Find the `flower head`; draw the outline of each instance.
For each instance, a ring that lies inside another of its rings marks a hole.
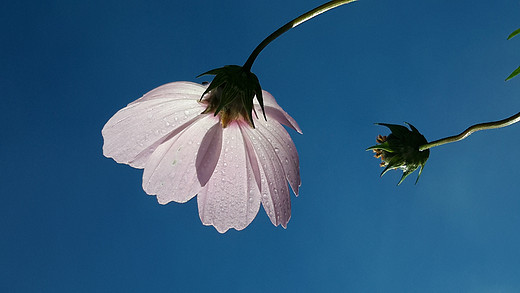
[[[261,202],[273,224],[286,227],[291,215],[288,182],[296,195],[301,184],[299,172],[299,158],[293,142],[281,123],[302,133],[296,122],[276,102],[268,92],[262,91],[261,103],[251,100],[251,110],[264,111],[267,120],[250,115],[243,115],[243,111],[236,115],[235,106],[228,107],[237,100],[227,102],[226,98],[219,100],[225,104],[214,109],[212,99],[219,96],[212,91],[226,90],[225,86],[202,85],[189,82],[173,82],[156,88],[119,111],[107,122],[102,131],[104,139],[103,152],[105,156],[136,168],[144,168],[143,187],[146,193],[157,196],[159,203],[164,204],[172,201],[183,203],[197,195],[199,215],[204,225],[213,225],[221,234],[231,228],[242,230],[255,218]]]
[[[367,148],[367,150],[374,150],[376,158],[382,158],[381,167],[386,167],[381,174],[382,177],[388,170],[395,169],[399,169],[403,170],[403,174],[398,184],[399,185],[403,182],[406,177],[420,167],[419,174],[416,180],[416,184],[423,170],[423,168],[429,156],[429,150],[419,151],[420,146],[428,143],[424,136],[412,125],[407,123],[410,126],[411,130],[404,126],[391,124],[376,123],[387,127],[391,130],[391,135],[385,136],[379,135],[376,140],[377,145]]]

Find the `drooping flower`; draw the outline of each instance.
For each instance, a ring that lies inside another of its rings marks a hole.
[[[156,195],[159,203],[166,204],[172,201],[184,204],[196,195],[201,220],[204,225],[212,225],[222,234],[230,228],[241,230],[250,224],[258,212],[261,202],[273,225],[286,227],[291,215],[289,184],[296,196],[301,185],[298,156],[294,143],[282,124],[302,133],[295,120],[284,111],[269,93],[258,88],[261,98],[256,90],[248,93],[259,100],[241,108],[242,99],[227,100],[221,95],[227,84],[202,85],[189,82],[173,82],[156,88],[119,111],[107,122],[102,131],[104,139],[103,152],[106,157],[112,158],[117,162],[143,169],[143,189],[147,194]],[[251,114],[251,110],[256,113],[263,112],[265,116],[260,118]]]
[[[411,130],[404,126],[392,124],[378,123],[376,124],[388,127],[391,131],[391,135],[385,136],[379,135],[376,140],[377,145],[367,148],[367,150],[374,150],[376,158],[381,158],[382,161],[380,166],[385,168],[381,174],[382,177],[388,171],[394,169],[399,169],[403,170],[403,174],[398,184],[399,186],[409,174],[413,173],[416,169],[420,168],[416,183],[419,179],[425,164],[429,156],[429,149],[421,151],[418,148],[428,143],[424,136],[412,125],[407,123],[410,126]]]

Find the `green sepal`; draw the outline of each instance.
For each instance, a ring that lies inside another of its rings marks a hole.
[[[372,146],[366,149],[367,151],[370,150],[384,150],[391,153],[395,151],[389,146],[388,142],[385,142],[380,144]]]
[[[412,173],[416,170],[406,170],[408,171],[404,171],[400,180],[397,185],[398,186]],[[416,184],[417,182],[418,178],[417,180],[416,178]]]
[[[415,183],[416,185],[422,173],[425,163],[424,161],[424,164],[422,164],[420,165],[418,175],[416,179]]]
[[[381,125],[386,127],[390,129],[392,134],[399,138],[400,138],[407,135],[410,131],[409,129],[404,126],[400,125],[383,123],[374,123],[377,125]]]
[[[236,99],[239,98],[241,104],[244,108],[247,114],[247,118],[254,128],[254,123],[252,117],[252,112],[254,111],[253,100],[255,96],[256,96],[263,113],[264,119],[266,119],[261,86],[256,75],[240,66],[234,65],[228,65],[223,67],[211,70],[201,74],[197,78],[206,75],[215,75],[213,80],[204,92],[201,97],[214,90],[221,91],[219,94],[220,101],[214,112],[215,116],[223,109],[237,102]]]

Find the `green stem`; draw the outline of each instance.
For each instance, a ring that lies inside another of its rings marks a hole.
[[[243,67],[245,70],[250,71],[253,64],[256,58],[263,49],[270,43],[284,33],[291,29],[312,18],[320,14],[337,7],[357,0],[333,0],[318,7],[298,17],[281,27],[270,35],[259,44],[254,50],[249,57],[245,63]]]
[[[458,135],[452,136],[431,142],[424,145],[420,146],[419,150],[422,151],[429,149],[433,147],[443,145],[449,143],[456,142],[466,138],[473,133],[477,131],[484,130],[493,129],[505,127],[511,125],[520,121],[520,112],[505,119],[498,121],[483,123],[476,124],[468,128],[464,131]]]

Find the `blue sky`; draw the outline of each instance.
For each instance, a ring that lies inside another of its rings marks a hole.
[[[520,26],[518,1],[374,1],[364,0],[338,8],[291,30],[263,51],[252,68],[263,88],[273,94],[281,106],[297,120],[304,134],[290,131],[300,154],[302,181],[299,198],[292,197],[292,217],[286,230],[272,225],[262,208],[253,223],[243,231],[231,230],[224,234],[201,224],[195,203],[159,205],[154,197],[146,195],[141,187],[141,171],[103,157],[101,130],[105,122],[120,108],[161,84],[177,80],[205,81],[194,76],[229,63],[241,65],[260,40],[294,17],[323,3],[315,0],[283,1],[96,1],[5,1],[0,6],[0,87],[2,95],[0,122],[2,153],[0,223],[0,292],[363,292],[518,292],[520,287],[518,159],[520,125],[475,134],[461,142],[433,149],[419,183],[414,185],[415,173],[397,188],[400,172],[390,172],[381,179],[379,163],[365,148],[374,144],[376,135],[388,132],[373,122],[412,123],[430,140],[459,133],[473,123],[502,119],[520,111],[520,77],[504,83],[504,78],[520,64],[520,38],[506,41],[507,35]]]

